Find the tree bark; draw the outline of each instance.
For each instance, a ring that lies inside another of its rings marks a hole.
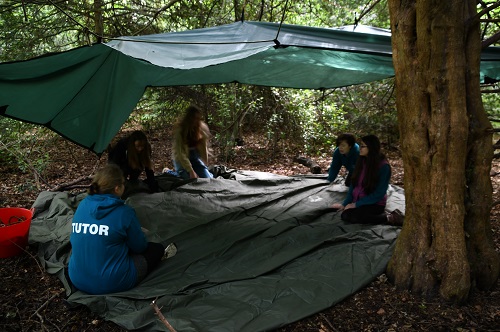
[[[102,43],[102,37],[104,36],[104,32],[103,15],[102,16],[103,9],[103,5],[102,0],[94,0],[94,12],[95,18],[94,16],[95,24],[95,33],[97,37],[97,43]]]
[[[480,59],[481,49],[484,44],[480,39],[480,26],[476,17],[466,35],[466,46],[467,66],[470,70],[466,72],[467,102],[467,108],[469,119],[469,132],[466,177],[466,201],[465,205],[466,211],[464,228],[466,233],[466,241],[468,252],[468,258],[471,268],[471,278],[474,284],[480,289],[487,290],[493,287],[500,274],[500,261],[499,256],[495,249],[490,221],[490,211],[493,205],[492,194],[493,189],[491,183],[491,166],[494,150],[491,144],[493,139],[493,128],[483,107],[479,79]],[[473,17],[476,13],[476,1],[469,1],[469,15]]]
[[[476,283],[483,288],[490,288],[498,277],[499,261],[494,249],[489,221],[492,198],[491,181],[489,177],[492,155],[490,126],[481,101],[479,81],[480,45],[479,24],[470,25],[471,19],[475,14],[475,0],[424,1],[408,0],[389,0],[397,97],[398,118],[405,175],[406,219],[387,270],[388,277],[400,288],[408,289],[429,296],[439,293],[442,298],[459,303],[466,301],[472,285]]]

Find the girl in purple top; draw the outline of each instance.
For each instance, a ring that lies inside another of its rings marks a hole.
[[[385,211],[387,196],[387,191],[391,174],[391,168],[385,156],[381,151],[381,145],[377,136],[373,135],[368,135],[363,137],[360,146],[360,156],[357,161],[351,180],[351,184],[346,199],[341,203],[335,203],[331,207],[343,211],[341,215],[342,220],[352,223],[381,224],[402,225],[403,217],[400,211],[396,210],[388,215]]]

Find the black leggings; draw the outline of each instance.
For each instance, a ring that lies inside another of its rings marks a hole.
[[[137,284],[141,281],[158,265],[162,258],[164,254],[165,247],[160,243],[148,242],[147,248],[144,252],[140,254],[136,254],[132,255],[133,260],[137,271]]]
[[[350,223],[361,224],[387,224],[387,216],[385,212],[385,206],[373,204],[374,205],[365,205],[360,207],[348,209],[343,211],[341,215],[342,220]]]

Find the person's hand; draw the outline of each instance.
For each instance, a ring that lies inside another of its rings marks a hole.
[[[356,204],[355,203],[351,203],[347,205],[346,205],[344,209],[347,210],[347,209],[356,208]]]
[[[335,209],[342,210],[344,209],[344,206],[342,204],[338,203],[335,203],[330,206]]]
[[[198,178],[198,176],[196,172],[195,171],[191,171],[190,173],[189,171],[190,178]]]

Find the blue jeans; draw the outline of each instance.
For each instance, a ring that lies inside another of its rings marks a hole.
[[[208,168],[200,158],[198,151],[195,149],[189,149],[189,159],[193,169],[197,175],[201,178],[213,178],[212,173],[208,169]],[[183,168],[175,159],[174,162],[174,168],[181,178],[186,179],[190,178],[189,172]]]

